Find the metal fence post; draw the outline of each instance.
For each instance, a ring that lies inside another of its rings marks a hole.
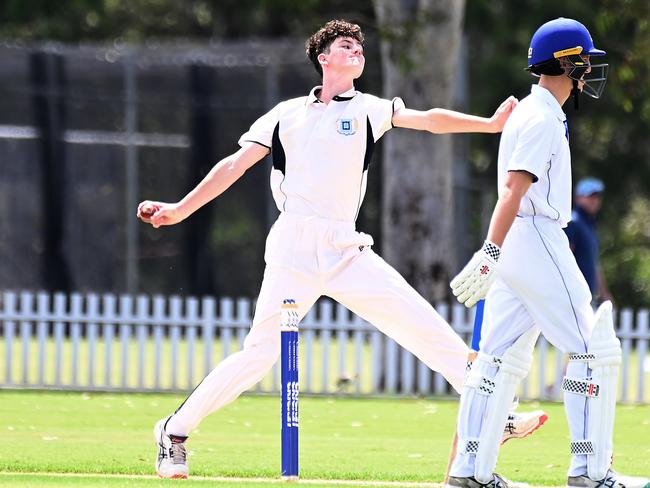
[[[139,284],[137,253],[138,247],[138,224],[136,216],[136,208],[138,201],[138,149],[135,141],[138,119],[138,94],[136,68],[132,52],[130,50],[124,59],[124,118],[127,141],[125,148],[125,169],[126,191],[125,208],[126,230],[126,291],[131,294],[137,293]]]

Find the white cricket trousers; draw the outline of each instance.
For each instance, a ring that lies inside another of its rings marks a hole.
[[[372,239],[369,235],[356,232],[353,223],[282,213],[271,230],[267,239],[265,257],[267,263],[251,329],[244,342],[243,350],[229,356],[216,366],[191,394],[171,418],[166,429],[169,434],[186,436],[208,415],[231,402],[262,379],[272,367],[280,355],[280,309],[283,299],[295,298],[301,320],[321,295],[329,296],[372,324],[416,356],[433,370],[440,372],[459,393],[464,380],[468,350],[467,346],[431,305],[408,284],[404,278],[371,249]]]
[[[480,348],[483,353],[500,357],[524,332],[536,326],[548,341],[564,353],[586,353],[594,322],[590,291],[570,249],[567,237],[558,222],[543,217],[517,217],[505,240],[497,267],[497,277],[486,296],[484,320]],[[462,391],[458,425],[459,439],[475,438],[479,436],[489,397],[478,394],[474,388],[467,387]],[[587,398],[565,392],[564,403],[572,440],[587,439],[588,404]],[[475,455],[463,453],[461,447],[449,473],[453,476],[473,476]],[[570,476],[586,474],[586,456],[573,456],[569,472]],[[567,376],[584,378],[587,374],[587,363],[569,362]],[[497,370],[477,360],[471,367],[478,367],[482,375],[493,379]]]

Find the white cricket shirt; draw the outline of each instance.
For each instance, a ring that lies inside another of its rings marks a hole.
[[[387,100],[352,89],[337,96],[327,105],[318,100],[317,95],[321,87],[314,87],[309,95],[281,102],[270,111],[258,119],[240,139],[239,144],[250,141],[263,145],[271,149],[273,164],[271,175],[271,189],[278,209],[283,212],[349,222],[355,222],[365,194],[368,168],[375,143],[392,125],[393,112],[405,106],[400,98]]]
[[[558,221],[564,228],[571,219],[571,163],[566,116],[556,98],[547,89],[533,84],[530,94],[519,103],[506,123],[501,137],[498,156],[498,186],[501,193],[508,171],[524,170],[535,176],[534,182],[522,199],[518,216],[543,216]]]

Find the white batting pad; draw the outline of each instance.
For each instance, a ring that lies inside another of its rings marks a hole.
[[[532,362],[534,346],[540,331],[536,329],[530,329],[519,337],[505,353],[501,358],[498,372],[494,379],[495,386],[488,400],[485,417],[483,421],[475,464],[475,478],[482,483],[488,483],[492,478],[506,421],[518,383],[528,374]],[[488,360],[494,364],[498,364],[491,355]],[[477,360],[481,360],[481,353],[479,353]]]
[[[593,447],[593,454],[587,456],[588,476],[594,480],[600,480],[605,477],[610,466],[612,453],[612,441],[617,392],[618,374],[622,356],[620,342],[616,336],[614,329],[611,302],[605,301],[598,309],[595,315],[595,324],[592,336],[588,345],[588,351],[595,359],[586,359],[591,372],[592,382],[600,386],[598,396],[589,399],[588,418],[588,435]]]
[[[614,332],[611,302],[605,301],[598,309],[594,317],[595,323],[587,354],[569,354],[569,361],[586,363],[592,374],[587,378],[564,377],[562,385],[563,390],[576,394],[585,396],[589,399],[587,421],[587,439],[573,439],[570,452],[574,455],[586,454],[588,475],[593,480],[597,481],[605,478],[611,463],[613,430],[616,402],[619,365],[621,361],[621,351],[620,342]]]

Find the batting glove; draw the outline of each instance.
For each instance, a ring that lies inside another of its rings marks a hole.
[[[450,285],[453,293],[459,302],[470,308],[479,300],[484,298],[490,286],[494,279],[494,271],[500,255],[500,248],[495,244],[486,240],[480,250],[476,252],[460,273],[451,281]]]

